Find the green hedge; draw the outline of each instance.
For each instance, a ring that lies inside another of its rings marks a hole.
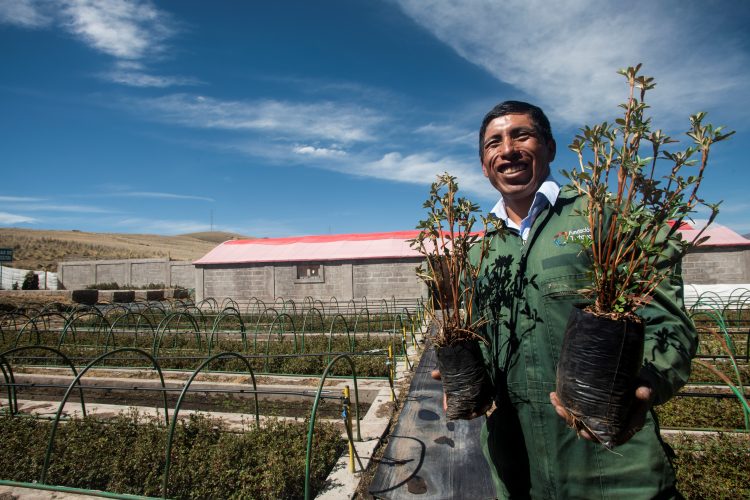
[[[200,415],[193,415],[177,426],[173,445],[168,497],[173,498],[301,498],[304,494],[304,482],[307,423],[270,420],[261,430],[252,427],[241,433],[228,432],[221,421]],[[163,423],[132,411],[105,422],[90,418],[76,418],[59,426],[47,479],[49,484],[139,495],[160,496],[164,468],[167,431]],[[0,417],[0,477],[7,480],[33,482],[39,478],[49,435],[50,422],[31,418],[12,418],[7,415]],[[316,426],[310,484],[317,493],[325,486],[325,479],[346,445],[337,429],[328,423]]]
[[[676,470],[679,491],[688,499],[730,499],[750,498],[750,478],[748,474],[750,465],[750,435],[736,435],[724,434],[699,436],[682,434],[668,436],[666,439],[675,450],[676,456],[674,463]]]

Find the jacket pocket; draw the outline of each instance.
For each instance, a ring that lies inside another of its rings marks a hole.
[[[583,291],[591,286],[591,281],[587,273],[579,273],[551,278],[544,281],[541,288],[543,306],[547,328],[548,341],[555,366],[558,362],[564,333],[571,310],[575,307],[584,307],[592,303],[592,299],[586,297]]]

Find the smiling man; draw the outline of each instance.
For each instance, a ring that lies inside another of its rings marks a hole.
[[[660,286],[654,300],[640,313],[646,324],[644,359],[629,428],[617,439],[619,446],[611,452],[583,431],[580,436],[570,428],[571,417],[558,402],[555,392],[556,366],[569,313],[574,305],[586,302],[580,293],[589,280],[590,261],[570,239],[589,235],[587,222],[580,212],[586,208],[586,199],[560,188],[550,174],[550,163],[555,159],[556,147],[548,120],[541,109],[525,102],[507,101],[493,108],[484,118],[479,135],[479,151],[483,172],[502,197],[491,211],[508,231],[493,237],[488,257],[484,259],[476,301],[479,317],[485,318],[483,352],[488,373],[494,387],[496,409],[488,417],[482,431],[483,451],[490,464],[499,498],[679,498],[667,446],[661,441],[653,405],[664,403],[686,382],[697,343],[695,331],[685,313],[682,300],[682,281],[678,273]]]

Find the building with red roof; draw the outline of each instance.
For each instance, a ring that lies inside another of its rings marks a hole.
[[[325,301],[335,296],[338,300],[383,299],[414,299],[427,296],[427,287],[415,277],[415,269],[424,259],[408,242],[418,234],[416,230],[395,232],[306,236],[285,238],[233,240],[222,243],[196,262],[196,301],[206,297],[223,298],[228,297],[238,300],[254,297],[266,300],[281,297],[300,301],[307,297]],[[683,259],[683,275],[686,283],[750,283],[750,241],[726,227],[714,223],[702,234],[709,239]],[[703,225],[684,222],[679,229],[685,240],[692,240]]]

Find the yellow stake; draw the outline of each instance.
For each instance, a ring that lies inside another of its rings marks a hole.
[[[348,430],[347,436],[352,435],[352,421],[350,407],[350,390],[348,384],[343,388],[344,404],[346,419],[345,424]],[[354,458],[354,447],[353,443],[350,439],[348,442],[349,454],[349,468],[350,472],[355,473]]]
[[[391,344],[388,347],[389,371],[389,377],[391,382],[391,386],[393,389],[394,379],[395,378],[394,371],[394,366],[393,349]],[[395,394],[393,390],[391,390],[391,401],[395,401]]]

